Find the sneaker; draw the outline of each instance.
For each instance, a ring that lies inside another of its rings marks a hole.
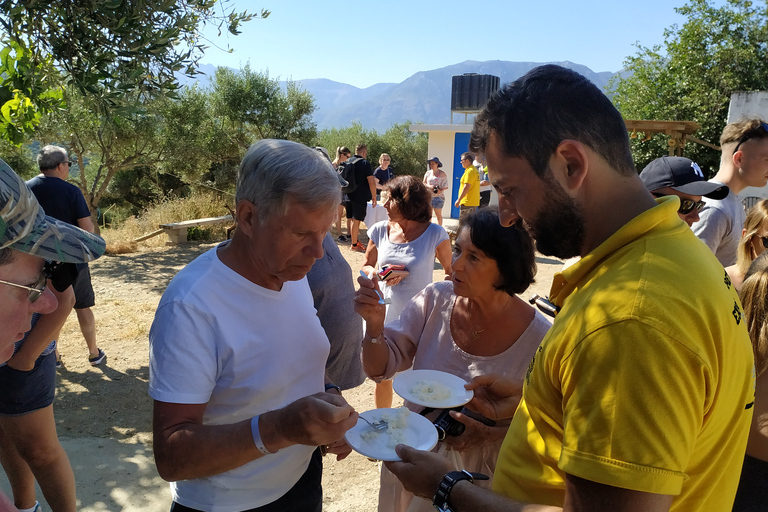
[[[63,365],[61,357],[60,355],[56,360],[56,361],[55,365],[56,369],[60,369],[64,366]]]
[[[96,366],[106,361],[107,356],[106,355],[104,351],[99,348],[98,351],[98,355],[93,357],[89,357],[89,362],[92,366]]]
[[[358,252],[365,253],[366,251],[366,247],[359,242],[356,243],[351,246],[351,250]]]
[[[347,242],[348,240],[347,236],[343,235],[341,235],[338,237],[338,241],[343,242]]]

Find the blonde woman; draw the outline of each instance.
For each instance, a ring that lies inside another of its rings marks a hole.
[[[768,475],[768,371],[768,297],[768,254],[765,253],[756,260],[749,270],[749,276],[744,282],[740,294],[748,329],[754,352],[756,380],[754,410],[740,481],[733,508],[733,512],[745,512],[755,510],[765,510],[765,496],[766,482],[765,475]]]
[[[768,200],[762,200],[753,206],[749,211],[746,218],[737,250],[737,260],[735,264],[725,268],[736,290],[740,290],[744,277],[752,262],[765,250],[768,245]]]
[[[338,208],[337,219],[335,223],[339,241],[344,242],[348,241],[348,236],[345,236],[342,231],[342,220],[345,216],[345,209],[344,204],[345,198],[342,198],[342,202]],[[352,153],[347,146],[341,146],[336,149],[335,159],[332,162],[334,169],[338,169],[340,163],[346,162],[352,155]],[[347,218],[347,232],[350,233],[350,220]]]

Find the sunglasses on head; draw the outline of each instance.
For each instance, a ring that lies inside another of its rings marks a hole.
[[[753,138],[757,137],[761,135],[761,130],[768,134],[768,124],[763,122],[756,128],[750,131],[745,134],[740,138],[738,143],[734,150],[734,155],[738,151],[741,145],[745,142]]]
[[[701,211],[706,204],[706,202],[702,200],[700,201],[694,201],[690,199],[679,197],[680,201],[680,206],[678,209],[678,213],[685,215],[692,212],[695,208],[696,211]],[[651,193],[655,197],[662,197],[667,196],[667,194]]]

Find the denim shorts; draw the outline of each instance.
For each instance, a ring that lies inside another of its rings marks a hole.
[[[442,209],[445,203],[445,199],[444,197],[434,196],[432,199],[431,206],[432,204],[433,209]]]
[[[0,411],[0,415],[7,416],[19,416],[45,408],[53,403],[55,393],[56,371],[55,365],[56,359],[55,351],[38,358],[33,369],[28,371],[20,371],[12,368],[7,365],[0,367]]]

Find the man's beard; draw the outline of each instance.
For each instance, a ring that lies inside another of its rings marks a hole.
[[[535,218],[525,224],[535,240],[537,251],[542,254],[564,259],[580,255],[584,243],[585,231],[583,213],[573,199],[567,195],[548,169],[543,179],[548,186],[548,200]]]

